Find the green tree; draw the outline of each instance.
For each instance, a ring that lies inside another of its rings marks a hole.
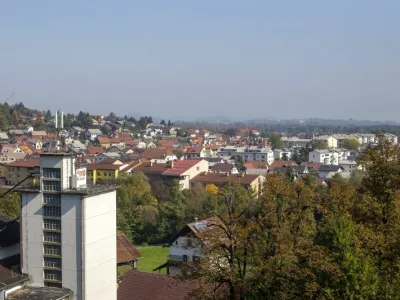
[[[317,141],[313,141],[313,149],[326,149],[328,148],[328,144],[327,141],[321,140],[315,140]]]
[[[290,160],[289,159],[288,155],[285,151],[282,156],[282,160],[286,161]]]
[[[358,150],[360,148],[361,144],[357,139],[353,138],[351,139],[347,139],[343,141],[343,148],[350,150]]]
[[[4,214],[12,219],[18,218],[20,215],[20,197],[19,193],[10,193],[1,198],[0,201],[0,213]],[[6,192],[6,190],[2,189],[4,190],[0,190],[0,194],[2,194]]]
[[[282,140],[281,141],[281,136],[277,134],[273,133],[271,133],[268,138],[269,144],[272,149],[282,149],[284,148],[284,144]]]

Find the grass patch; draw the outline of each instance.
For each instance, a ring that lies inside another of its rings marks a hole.
[[[154,269],[167,261],[169,253],[169,247],[153,246],[141,246],[136,248],[141,253],[142,257],[138,262],[138,271],[145,272],[153,272]],[[166,273],[165,267],[160,273]],[[157,271],[153,273],[157,273],[160,271]]]

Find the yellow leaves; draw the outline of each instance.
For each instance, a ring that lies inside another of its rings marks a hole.
[[[214,196],[218,194],[219,190],[217,186],[213,184],[207,184],[206,186],[206,190],[207,194],[213,195]]]

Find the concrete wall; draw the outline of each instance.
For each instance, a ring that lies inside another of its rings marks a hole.
[[[21,193],[21,264],[22,272],[29,275],[33,285],[43,286],[43,229],[42,206],[42,198],[40,193]]]
[[[73,158],[66,156],[56,156],[49,155],[45,156],[41,156],[40,159],[40,165],[41,169],[44,168],[60,168],[61,170],[61,188],[62,190],[67,189],[69,189],[70,185],[70,179],[71,175],[75,173],[75,158]]]
[[[83,231],[84,235],[82,240],[83,244],[84,257],[83,272],[83,291],[85,299],[111,300],[115,300],[117,291],[116,236],[116,191],[111,192],[84,198],[84,207],[83,214],[84,222]]]
[[[62,215],[61,224],[62,270],[62,277],[63,287],[70,289],[74,292],[75,299],[81,299],[82,273],[81,274],[82,268],[82,238],[81,221],[82,211],[81,207],[82,199],[82,195],[76,195],[62,194],[61,205],[61,217]]]

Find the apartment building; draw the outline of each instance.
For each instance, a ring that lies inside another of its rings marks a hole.
[[[12,186],[17,184],[25,179],[27,179],[19,185],[24,186],[30,186],[34,185],[38,183],[38,177],[35,176],[28,178],[35,170],[35,169],[39,168],[39,164],[40,164],[38,159],[34,160],[24,160],[16,161],[9,163],[5,165],[5,184]]]
[[[117,288],[116,213],[116,192],[113,186],[86,186],[86,168],[75,169],[75,157],[69,153],[45,153],[40,156],[40,172],[41,178],[39,187],[24,187],[19,189],[21,196],[21,263],[22,273],[27,274],[33,286],[40,287],[52,287],[68,289],[72,292],[71,299],[94,299],[115,300]]]
[[[244,162],[251,161],[259,161],[266,162],[271,165],[274,161],[274,154],[271,148],[265,147],[249,146],[251,147],[243,147],[225,146],[227,147],[222,147],[217,151],[218,156],[225,157],[233,157],[238,156],[242,157]]]
[[[309,153],[309,162],[321,163],[324,165],[339,165],[339,161],[347,160],[348,156],[352,153],[348,150],[343,149],[329,150],[323,150],[317,149]]]

